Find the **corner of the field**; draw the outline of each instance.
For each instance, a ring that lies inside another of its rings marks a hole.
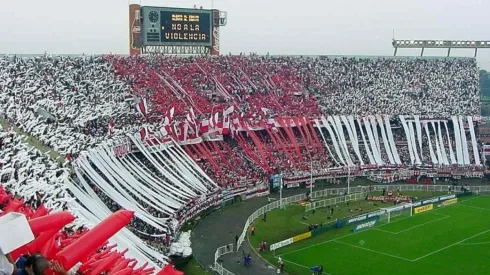
[[[247,235],[247,240],[248,244],[250,247],[258,257],[271,266],[275,267],[276,269],[277,267],[277,266],[273,264],[272,264],[266,259],[259,254],[253,247],[248,236]],[[289,274],[285,272],[284,272],[283,274]]]

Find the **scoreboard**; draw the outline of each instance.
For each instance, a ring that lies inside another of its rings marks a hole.
[[[186,45],[193,46],[212,46],[213,10],[154,7],[143,6],[141,9],[141,41],[143,45],[156,46]]]

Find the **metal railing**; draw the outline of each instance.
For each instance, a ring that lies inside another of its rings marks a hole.
[[[316,201],[311,203],[307,203],[305,206],[305,212],[311,211],[316,209],[338,204],[350,201],[356,201],[361,200],[366,198],[366,193],[362,192],[364,193],[356,193],[348,195],[335,197],[333,198]]]
[[[295,203],[301,201],[306,200],[306,192],[304,193],[285,198],[282,198],[282,204],[281,200],[275,201],[260,208],[250,215],[250,217],[246,220],[243,232],[240,236],[237,245],[237,251],[245,239],[248,229],[253,222],[254,221],[265,213],[269,212],[282,206],[282,207],[292,203]],[[310,195],[312,199],[320,198],[328,196],[338,196],[349,193],[360,193],[367,188],[365,187],[353,187],[349,188],[333,188],[329,188],[312,192]]]
[[[395,190],[404,191],[415,191],[438,192],[446,192],[453,191],[458,192],[462,186],[442,185],[417,185],[405,184],[403,185],[374,185],[374,191],[380,191],[384,189],[388,191],[397,191]],[[475,193],[486,193],[490,192],[490,186],[467,186],[468,190]]]
[[[234,247],[233,243],[230,243],[230,244],[220,247],[216,250],[215,255],[213,270],[217,272],[218,274],[223,275],[234,275],[233,273],[224,268],[220,262],[219,263],[219,258],[223,255],[234,252],[233,245]]]
[[[221,275],[233,275],[235,274],[231,272],[224,268],[221,264],[217,263],[215,263],[214,266],[214,271]]]

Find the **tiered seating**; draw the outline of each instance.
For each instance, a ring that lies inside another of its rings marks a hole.
[[[50,228],[60,230],[59,234],[45,229],[38,232],[33,228],[36,239],[30,244],[11,253],[12,258],[16,260],[24,254],[42,253],[47,260],[58,260],[60,253],[85,234],[101,220],[95,219],[88,219],[64,183],[70,176],[69,169],[63,168],[56,162],[51,161],[48,155],[41,152],[25,143],[25,137],[20,136],[10,129],[3,129],[0,125],[0,216],[14,211],[24,213],[29,220],[44,217],[49,218],[51,214],[61,214],[64,218],[54,218],[51,222],[47,220],[44,224]],[[118,270],[129,268],[136,270],[136,260],[140,263],[138,267],[147,261],[150,265],[147,269],[143,268],[135,273],[144,274],[150,271],[154,271],[157,267],[154,263],[164,264],[164,256],[155,251],[149,254],[141,253],[141,251],[152,251],[150,247],[140,244],[135,244],[123,241],[116,237],[120,241],[117,249],[121,251],[128,247],[126,254],[136,259],[120,266]],[[116,254],[115,246],[108,246],[105,242],[96,247],[98,255],[113,255],[112,264],[116,264],[124,259],[123,254]],[[86,261],[86,255],[81,265],[75,266],[75,271],[79,268],[85,272],[90,272],[95,268]],[[63,262],[62,266],[70,270],[74,266]],[[109,264],[101,273],[111,268]],[[61,220],[67,221],[60,225]],[[127,221],[132,220],[130,215]],[[103,230],[112,230],[107,227]],[[95,247],[91,254],[96,252]],[[112,267],[112,272],[117,271]]]
[[[184,222],[203,209],[220,203],[222,199],[218,187],[239,189],[267,183],[271,174],[282,173],[288,178],[329,175],[333,169],[345,176],[347,167],[361,175],[362,169],[430,167],[469,169],[477,169],[481,163],[476,119],[479,111],[478,70],[474,59],[313,58],[256,56],[230,56],[181,58],[171,57],[55,57],[44,56],[28,59],[0,57],[0,116],[68,158],[65,166],[48,162],[48,157],[19,144],[0,150],[2,185],[33,195],[37,189],[27,190],[24,183],[41,182],[37,188],[53,198],[52,208],[60,210],[72,207],[87,209],[83,216],[98,219],[120,209],[134,209],[136,217],[128,227],[133,233],[125,232],[128,243],[139,241],[133,234],[155,247],[163,239],[174,240],[176,232]],[[168,242],[160,251],[148,252],[152,262],[164,261],[163,251],[168,249]],[[65,183],[78,201],[74,204],[66,203],[56,196],[73,196],[66,190]],[[137,109],[138,103],[147,101],[150,109]]]

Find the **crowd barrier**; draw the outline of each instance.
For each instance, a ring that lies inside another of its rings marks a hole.
[[[246,220],[243,231],[239,238],[236,248],[236,252],[240,248],[247,235],[248,229],[253,222],[259,217],[266,213],[283,206],[301,201],[306,199],[306,189],[305,193],[296,195],[272,202],[260,208],[250,215],[248,219]],[[459,186],[443,185],[423,185],[404,184],[400,185],[373,185],[373,191],[382,191],[384,188],[387,191],[418,191],[449,192],[449,189],[455,190],[461,187]],[[329,188],[313,192],[310,194],[312,199],[314,199],[329,196],[340,196],[349,193],[363,193],[369,191],[369,186],[359,186],[357,187],[343,188]],[[218,265],[219,270],[214,269],[221,275],[225,274],[230,275],[234,274],[223,268],[221,264],[217,263],[219,252],[218,251],[224,247],[217,248],[215,255],[215,264],[214,262],[215,269]],[[468,190],[475,193],[490,193],[490,186],[467,186]]]
[[[362,200],[366,198],[366,193],[353,193],[353,194],[331,198],[313,202],[311,203],[307,203],[305,206],[305,212],[306,212],[314,210],[318,208],[322,208],[328,206],[346,202],[351,201],[355,201]]]
[[[297,203],[297,202],[306,200],[306,190],[304,193],[285,198],[284,199],[275,201],[260,208],[250,215],[250,217],[246,220],[243,232],[240,236],[237,245],[237,252],[246,237],[248,229],[255,219],[256,219],[264,214],[282,206],[285,206],[292,203]],[[315,199],[324,197],[329,196],[338,196],[349,193],[361,193],[368,189],[364,186],[360,186],[356,187],[344,188],[329,188],[312,192],[310,195],[311,199]]]
[[[411,191],[442,192],[449,192],[451,187],[451,190],[456,192],[460,191],[461,186],[443,185],[417,185],[405,184],[403,185],[374,185],[373,188],[374,191],[382,191],[384,188],[387,191]],[[468,191],[476,193],[486,193],[490,192],[490,186],[467,186]]]
[[[233,245],[234,247],[233,243],[230,243],[230,244],[220,247],[216,250],[215,255],[213,270],[217,272],[218,274],[223,275],[234,275],[234,274],[223,267],[221,263],[219,263],[218,259],[223,255],[234,252]]]

